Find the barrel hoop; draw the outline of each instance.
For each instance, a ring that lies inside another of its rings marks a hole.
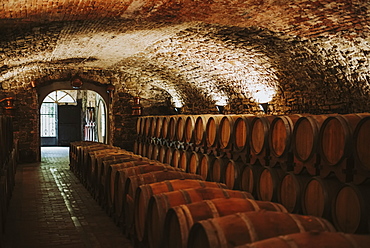
[[[207,186],[205,185],[204,181],[199,180],[199,182],[200,186],[204,188],[205,187]]]
[[[189,231],[193,225],[194,223],[193,218],[187,205],[180,205],[179,208],[180,209],[182,214],[177,214],[177,215],[179,219],[179,223],[184,223],[185,222],[187,226],[183,229],[181,231],[183,237],[188,237],[189,235]],[[182,241],[182,247],[186,247],[187,239],[188,238],[183,238]],[[182,226],[181,224],[179,225]]]
[[[222,247],[220,248],[228,247],[228,243],[223,230],[220,226],[214,219],[209,219],[211,220],[204,222],[213,226],[215,230],[214,235],[213,235],[210,237],[214,239],[210,241],[210,247]],[[217,245],[217,242],[216,244],[214,238],[215,239],[219,241]],[[206,228],[207,231],[207,229],[209,230],[211,228]]]
[[[285,242],[289,247],[294,248],[299,248],[299,247],[295,241],[290,237],[286,235],[282,236],[277,237],[279,238]]]
[[[179,189],[181,190],[179,190],[183,196],[185,200],[186,204],[188,204],[192,203],[191,198],[188,192],[184,190]]]
[[[360,248],[360,247],[353,238],[350,234],[345,233],[341,233],[341,234],[346,240],[350,242],[353,248]]]
[[[318,222],[320,222],[320,223],[323,227],[325,229],[330,229],[327,231],[336,232],[335,228],[330,224],[328,220],[321,218],[317,218]]]
[[[289,215],[294,222],[295,222],[301,233],[303,232],[307,232],[306,231],[304,227],[300,221],[298,220],[294,214],[291,214]]]
[[[205,202],[208,206],[210,209],[212,213],[213,218],[221,217],[219,215],[219,213],[215,205],[212,201],[208,200],[205,201]]]
[[[253,205],[254,211],[256,211],[260,210],[260,208],[256,202],[256,201],[250,199],[246,199]]]
[[[188,206],[184,204],[179,206],[183,212],[186,217],[187,227],[188,225],[188,229],[189,231],[191,227],[192,227],[194,223],[192,215],[188,207],[186,207]]]
[[[226,190],[224,189],[222,189],[222,191],[224,195],[226,198],[230,198],[230,196]]]
[[[163,200],[164,197],[165,202],[164,200],[164,203],[167,205],[162,207],[167,210],[171,208],[171,205],[169,203],[168,196],[167,194],[163,194],[163,192],[161,195],[162,197],[158,198]],[[163,206],[163,201],[162,200],[162,204]],[[154,196],[156,197],[155,194]]]
[[[279,207],[281,206],[276,204],[272,202],[271,203],[273,206],[277,211],[281,211],[283,209]]]
[[[259,240],[258,235],[256,232],[252,222],[250,220],[245,214],[241,213],[237,213],[236,215],[240,217],[243,221],[244,222],[248,229],[251,240],[251,243],[255,242]]]
[[[167,180],[164,181],[164,182],[166,185],[169,191],[174,191],[173,185],[171,184],[172,183]]]

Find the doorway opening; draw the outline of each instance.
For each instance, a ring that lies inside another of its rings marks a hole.
[[[40,130],[41,146],[69,146],[71,142],[84,140],[87,141],[96,141],[106,143],[106,122],[106,104],[104,100],[99,94],[94,91],[88,90],[56,90],[47,95],[43,101],[40,108]]]

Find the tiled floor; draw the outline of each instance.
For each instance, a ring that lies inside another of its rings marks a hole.
[[[44,147],[42,151],[42,162],[40,163],[18,165],[15,188],[10,202],[5,231],[1,248],[26,248],[61,247],[80,248],[84,247],[93,248],[104,248],[117,247],[132,248],[131,242],[127,240],[120,230],[96,202],[89,193],[69,169],[68,147]]]

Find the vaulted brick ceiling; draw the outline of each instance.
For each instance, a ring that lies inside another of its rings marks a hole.
[[[0,84],[4,91],[29,88],[31,80],[41,84],[45,81],[62,79],[77,75],[102,83],[113,83],[118,90],[149,98],[155,89],[163,90],[170,94],[175,105],[187,104],[197,99],[218,104],[231,103],[234,98],[269,102],[275,94],[286,101],[299,97],[303,101],[310,101],[324,97],[333,103],[352,102],[354,97],[367,100],[369,96],[370,42],[369,34],[370,2],[361,0],[318,1],[252,0],[160,0],[2,0],[0,4]]]

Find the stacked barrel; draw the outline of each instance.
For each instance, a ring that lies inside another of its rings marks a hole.
[[[316,126],[318,132],[312,142],[302,146],[302,139],[309,140],[309,131],[298,130],[300,123],[306,124],[313,116],[189,116],[176,116],[139,118],[137,126],[138,134],[133,153],[115,147],[93,142],[76,142],[71,144],[71,168],[99,202],[133,242],[135,247],[277,247],[310,247],[314,244],[318,247],[323,244],[327,247],[367,247],[370,241],[369,230],[369,217],[365,210],[368,206],[367,179],[355,182],[356,157],[343,164],[345,177],[337,176],[338,171],[333,167],[329,173],[323,169],[320,135],[326,122],[340,115],[324,116],[321,124]],[[233,134],[227,139],[220,129],[228,120],[231,124],[227,130]],[[367,123],[360,123],[368,116],[363,114],[353,130]],[[193,122],[193,128],[187,129],[186,122]],[[248,128],[235,132],[235,126]],[[201,121],[206,128],[200,128]],[[338,138],[338,132],[331,131]]]
[[[302,115],[271,116],[239,115],[197,115],[151,116],[142,117],[138,119],[136,128],[138,136],[135,145],[135,153],[139,154],[201,176],[204,180],[223,183],[230,189],[248,191],[258,200],[280,203],[291,213],[309,215],[327,219],[340,231],[348,233],[370,233],[370,215],[367,210],[370,206],[370,144],[368,140],[370,132],[370,113],[360,113],[362,114]]]
[[[12,117],[8,116],[4,116],[0,115],[0,222],[0,229],[3,233],[5,227],[6,215],[8,210],[8,206],[12,193],[14,187],[15,179],[16,168],[18,155],[17,147],[17,143],[14,138],[13,133],[13,122]]]

